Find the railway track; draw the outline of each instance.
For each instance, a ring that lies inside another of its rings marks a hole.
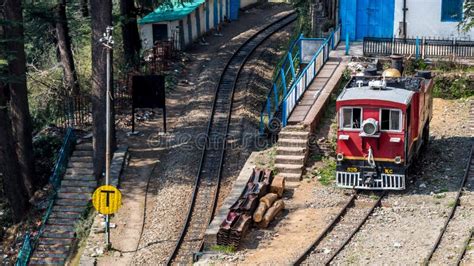
[[[338,214],[316,239],[308,249],[304,251],[304,253],[291,264],[296,265],[329,265],[344,248],[365,223],[377,206],[380,206],[382,199],[385,195],[385,193],[380,194],[376,199],[358,194],[356,191],[349,199]]]
[[[172,252],[167,261],[166,265],[177,264],[189,264],[193,262],[194,254],[202,249],[204,233],[214,214],[217,202],[224,159],[234,94],[239,75],[244,65],[252,54],[264,41],[277,32],[295,21],[298,16],[293,12],[271,23],[259,31],[242,44],[229,60],[223,70],[216,88],[212,109],[208,124],[207,131],[206,144],[203,149],[198,172],[195,181],[193,192],[187,217],[180,235]]]
[[[425,265],[432,264],[437,264],[439,260],[443,257],[451,258],[451,263],[460,264],[468,248],[472,242],[474,228],[459,228],[455,223],[456,218],[457,218],[469,211],[469,207],[461,209],[457,206],[464,204],[472,204],[474,183],[474,145],[470,151],[469,157],[464,176],[460,183],[460,187],[456,195],[455,201],[443,226],[434,244],[424,262]],[[460,230],[465,230],[464,234],[468,236],[460,239],[458,235],[453,237],[453,233]],[[457,243],[452,243],[452,239],[455,239]],[[459,243],[459,240],[464,240],[464,243]]]

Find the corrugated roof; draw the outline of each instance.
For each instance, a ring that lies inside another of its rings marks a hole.
[[[381,90],[373,89],[367,86],[365,87],[346,88],[338,97],[337,101],[358,100],[370,99],[371,100],[380,100],[399,103],[405,105],[409,103],[414,93],[415,92],[409,90],[391,87],[386,88]]]
[[[190,2],[179,3],[175,1],[172,4],[172,6],[168,5],[162,5],[153,12],[140,19],[138,23],[141,24],[156,23],[166,21],[172,21],[179,20],[191,13],[206,1],[204,0],[194,0]]]

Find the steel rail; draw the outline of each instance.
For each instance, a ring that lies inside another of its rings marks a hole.
[[[292,23],[296,20],[295,12],[291,12],[266,26],[260,30],[244,42],[233,54],[226,64],[220,75],[219,81],[216,86],[213,104],[208,124],[205,145],[202,152],[198,173],[196,177],[192,196],[190,202],[185,222],[175,246],[171,254],[168,258],[166,264],[171,265],[174,261],[184,241],[186,235],[190,226],[191,219],[196,206],[196,200],[202,178],[203,167],[206,157],[210,140],[209,138],[212,128],[212,124],[215,117],[219,93],[224,82],[224,77],[231,66],[232,61],[236,59],[237,55],[241,52],[254,40],[267,30],[276,25],[276,29],[271,32],[262,39],[257,42],[247,53],[238,66],[238,69],[233,78],[231,90],[230,103],[227,113],[227,119],[225,127],[225,139],[224,139],[219,161],[219,167],[217,174],[216,187],[214,191],[211,209],[211,214],[208,218],[207,225],[211,221],[217,206],[218,193],[220,188],[221,177],[224,160],[228,131],[231,117],[231,112],[233,104],[233,98],[239,75],[245,64],[248,59],[261,44],[275,33]],[[202,249],[203,241],[201,240],[198,251]]]
[[[471,241],[474,239],[474,228],[471,228],[469,236],[466,239],[464,243],[463,248],[459,254],[456,260],[456,264],[457,266],[461,265],[462,259],[463,261],[464,256],[467,251]]]
[[[350,198],[338,214],[316,239],[302,254],[302,255],[295,260],[291,265],[301,265],[316,248],[324,238],[328,236],[331,231],[336,227],[338,223],[344,216],[351,207],[353,207],[358,194],[356,191]],[[324,263],[324,265],[329,265],[332,261],[345,247],[350,241],[353,237],[360,229],[371,215],[377,206],[380,206],[382,199],[386,194],[384,191],[380,196],[357,226],[333,254]]]
[[[424,265],[428,265],[439,246],[441,242],[442,238],[445,233],[450,222],[454,215],[458,205],[467,181],[469,177],[469,173],[471,168],[474,150],[474,146],[471,146],[471,149],[468,161],[466,168],[465,173],[460,183],[460,187],[456,195],[455,202],[455,203],[451,209],[451,210],[447,219],[446,219],[444,224],[437,238],[435,243],[432,247],[428,255],[424,261]]]

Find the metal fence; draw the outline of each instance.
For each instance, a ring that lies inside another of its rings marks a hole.
[[[329,58],[330,51],[336,48],[341,39],[341,31],[339,26],[323,41],[320,47],[309,62],[302,71],[297,74],[292,74],[291,78],[292,82],[285,82],[285,65],[280,69],[280,73],[273,85],[273,87],[268,94],[267,99],[260,116],[260,133],[264,133],[265,129],[269,127],[274,118],[278,119],[283,127],[287,125],[287,121],[291,113],[295,107],[298,101],[314,79]],[[301,54],[301,41],[304,39],[302,35],[290,47],[290,55],[296,55],[298,59]],[[290,60],[291,56],[287,55],[289,62],[295,62]],[[299,51],[294,51],[295,48]]]
[[[386,56],[394,54],[398,54],[408,56],[414,56],[418,58],[474,58],[474,41],[467,41],[452,39],[441,39],[419,38],[411,38],[407,39],[401,38],[385,38],[365,37],[363,41],[363,51],[365,56]]]
[[[60,186],[62,176],[63,176],[66,170],[70,155],[71,155],[76,142],[76,137],[73,128],[68,128],[66,135],[64,139],[63,144],[59,152],[59,156],[57,160],[52,174],[49,181],[52,185],[54,190],[53,191],[49,198],[48,207],[44,215],[43,216],[41,225],[37,233],[33,236],[28,232],[24,237],[23,244],[18,254],[17,260],[15,264],[17,266],[24,266],[28,265],[29,260],[40,237],[44,231],[46,223],[50,216],[57,196],[57,192]]]

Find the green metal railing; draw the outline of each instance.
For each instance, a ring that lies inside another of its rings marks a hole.
[[[57,197],[57,192],[59,188],[61,183],[61,179],[64,174],[66,170],[69,159],[75,145],[76,141],[76,137],[73,128],[68,128],[68,129],[61,148],[59,152],[59,156],[57,160],[52,174],[49,181],[52,185],[54,189],[53,193],[49,196],[48,208],[43,216],[41,225],[36,235],[32,235],[31,233],[27,232],[24,237],[23,244],[18,254],[17,260],[15,264],[17,266],[25,266],[27,265],[37,243],[45,228],[45,225],[51,214],[55,201]]]

